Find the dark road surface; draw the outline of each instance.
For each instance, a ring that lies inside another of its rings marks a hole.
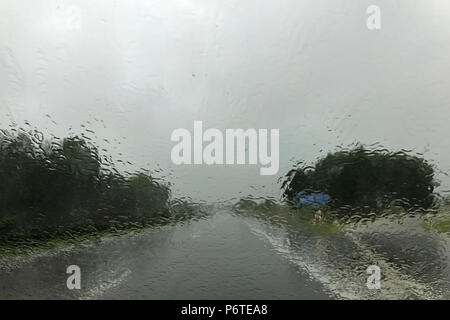
[[[39,298],[62,299],[66,298],[101,299],[328,299],[332,296],[319,282],[311,279],[308,274],[275,252],[270,244],[254,234],[244,220],[222,211],[208,219],[136,234],[106,239],[100,243],[74,248],[62,249],[19,261],[17,266],[8,271],[0,272],[0,298]],[[69,290],[66,286],[66,268],[70,265],[77,265],[81,268],[82,290]]]
[[[405,218],[399,223],[381,220],[365,226],[353,227],[336,233],[322,234],[261,221],[254,218],[236,215],[226,210],[219,210],[203,219],[119,236],[106,237],[97,242],[90,241],[74,246],[65,245],[51,250],[36,252],[28,256],[21,256],[0,260],[0,299],[334,299],[450,299],[449,239],[445,236],[424,232],[420,221],[415,218]],[[67,276],[66,270],[69,265],[78,265],[81,270],[81,290],[69,290],[66,285]],[[367,286],[367,267],[375,265],[381,269],[382,279],[381,289],[369,290]]]

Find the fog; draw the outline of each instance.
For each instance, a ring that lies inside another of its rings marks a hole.
[[[47,133],[59,136],[91,130],[97,143],[115,157],[131,162],[131,167],[152,169],[172,183],[175,195],[185,195],[197,200],[222,200],[249,195],[279,198],[278,178],[284,174],[299,160],[312,161],[341,146],[359,142],[366,144],[376,143],[393,150],[405,149],[421,154],[437,166],[441,193],[449,189],[450,149],[450,2],[444,0],[354,1],[332,0],[164,0],[110,1],[0,0],[0,128],[6,128],[11,123],[22,125],[25,121]],[[178,128],[193,129],[194,120],[201,120],[206,128],[251,128],[280,129],[280,170],[276,176],[260,176],[258,165],[173,165],[169,156],[174,143],[170,141],[171,132]],[[371,3],[381,7],[381,30],[368,30],[366,9]]]

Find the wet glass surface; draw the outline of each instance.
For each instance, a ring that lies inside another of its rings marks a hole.
[[[371,16],[368,4],[357,1],[219,1],[193,0],[148,1],[1,1],[0,5],[0,299],[102,299],[450,299],[450,151],[449,120],[450,6],[445,0],[380,2],[381,26],[372,31],[367,23]],[[247,129],[244,143],[229,147],[228,130]],[[69,266],[80,267],[81,289],[71,288]],[[182,153],[173,152],[184,133],[190,137]]]

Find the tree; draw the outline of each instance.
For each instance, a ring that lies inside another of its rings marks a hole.
[[[169,189],[165,186],[161,185],[149,175],[142,173],[137,173],[129,179],[131,187],[136,198],[136,207],[138,215],[149,216],[154,216],[160,213],[168,208],[169,193]]]
[[[379,209],[386,208],[394,200],[401,200],[400,203],[406,208],[416,207],[429,208],[434,202],[433,192],[435,184],[433,167],[424,159],[401,152],[394,153],[383,149],[370,150],[360,145],[352,149],[329,153],[323,158],[317,161],[313,167],[292,169],[286,176],[283,186],[285,198],[289,201],[293,201],[298,192],[308,190],[320,190],[328,194],[331,198],[330,206],[337,208],[344,206],[368,207],[372,209]]]
[[[94,226],[98,228],[107,228],[123,218],[131,220],[146,217],[156,218],[168,212],[170,189],[149,175],[141,172],[122,174],[115,169],[113,162],[106,157],[102,159],[99,155],[98,148],[92,143],[76,136],[63,139],[45,140],[40,132],[19,130],[0,130],[0,231],[19,230],[26,232],[47,230],[77,226]]]

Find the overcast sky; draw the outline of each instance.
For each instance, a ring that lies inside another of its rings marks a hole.
[[[131,161],[133,168],[160,168],[175,185],[175,193],[206,200],[225,199],[249,194],[279,197],[277,178],[290,169],[296,160],[312,161],[329,151],[356,141],[368,144],[378,142],[392,150],[407,149],[422,153],[442,170],[438,177],[443,183],[441,190],[450,189],[450,182],[444,173],[450,169],[450,0],[401,0],[397,1],[333,0],[103,0],[58,1],[54,0],[0,0],[0,126],[5,129],[12,120],[20,124],[25,120],[45,131],[61,136],[83,130],[82,123],[95,132],[99,144],[116,157]],[[171,132],[178,128],[193,129],[193,120],[203,120],[204,127],[227,128],[280,128],[280,170],[279,175],[260,177],[259,166],[173,166],[170,160]],[[381,7],[381,30],[371,31],[366,28],[366,9],[371,3]]]

